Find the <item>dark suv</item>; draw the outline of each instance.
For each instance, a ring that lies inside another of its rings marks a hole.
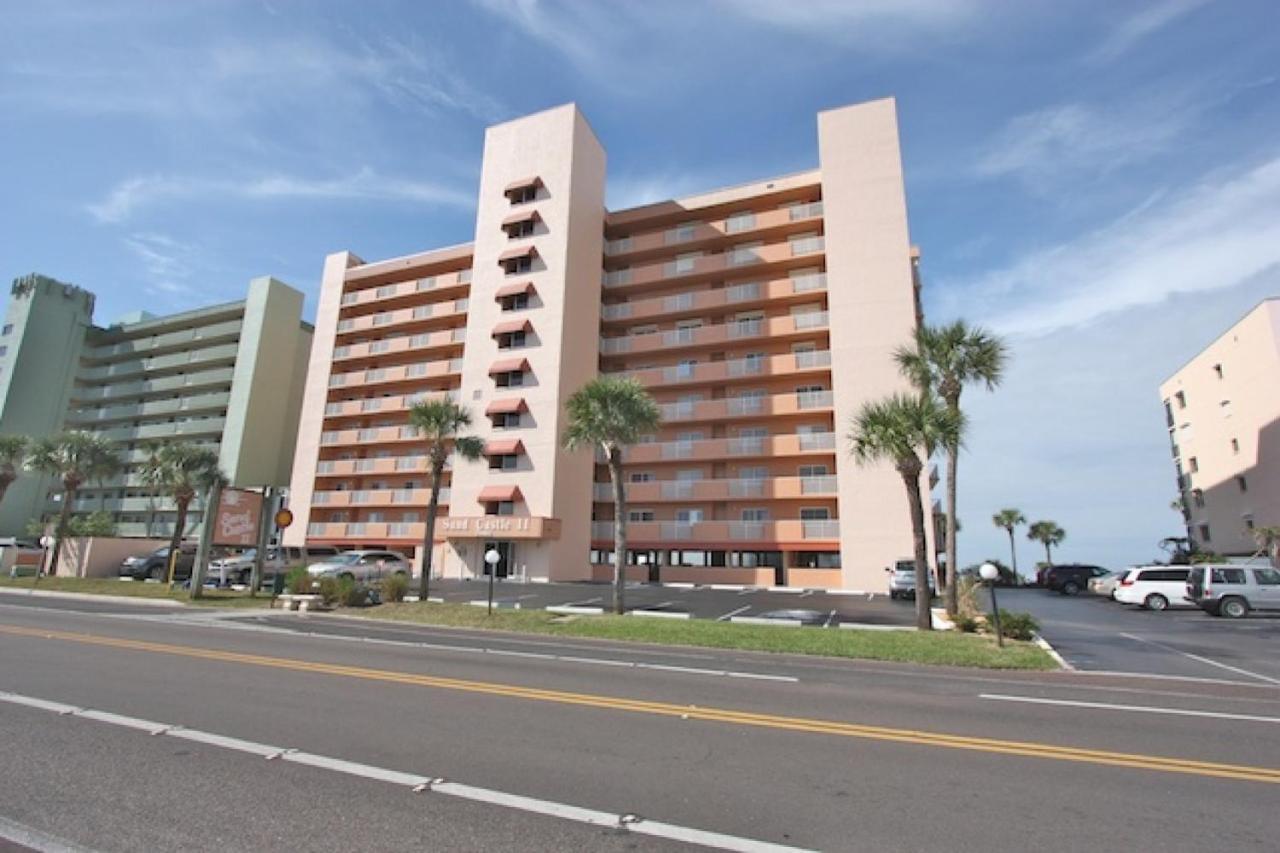
[[[1089,580],[1102,575],[1109,574],[1109,570],[1098,566],[1077,564],[1054,565],[1047,569],[1044,575],[1044,584],[1047,589],[1071,596],[1078,594],[1082,590],[1087,589]]]
[[[156,579],[166,580],[168,570],[169,546],[164,546],[148,554],[128,557],[123,560],[119,570],[120,577],[130,577],[136,580]],[[194,563],[196,544],[185,542],[180,544],[180,552],[175,566],[174,580],[183,580],[190,577]]]

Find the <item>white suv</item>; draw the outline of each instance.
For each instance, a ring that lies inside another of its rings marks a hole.
[[[1190,568],[1173,566],[1156,566],[1131,568],[1115,588],[1114,599],[1121,603],[1138,605],[1150,610],[1162,611],[1172,607],[1185,607],[1196,606],[1186,598],[1186,585]]]

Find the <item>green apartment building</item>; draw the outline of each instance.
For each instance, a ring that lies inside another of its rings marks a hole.
[[[125,472],[110,481],[85,485],[76,500],[76,513],[110,512],[120,536],[170,536],[175,518],[173,503],[149,489],[138,477],[150,441],[171,439],[205,444],[217,450],[224,473],[235,486],[288,485],[313,328],[302,320],[303,293],[269,276],[252,280],[245,300],[164,316],[140,313],[104,328],[92,324],[94,296],[86,290],[33,274],[15,281],[0,338],[0,433],[45,436],[66,428],[101,432],[119,445]],[[0,535],[21,535],[29,520],[57,510],[56,483],[25,473],[10,489],[0,507]],[[203,508],[196,505],[189,516],[188,536],[198,530]]]

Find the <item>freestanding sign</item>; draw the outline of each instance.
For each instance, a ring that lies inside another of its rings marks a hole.
[[[259,527],[263,504],[263,495],[257,492],[241,489],[225,489],[220,493],[213,529],[212,544],[224,546],[252,547],[257,544]]]

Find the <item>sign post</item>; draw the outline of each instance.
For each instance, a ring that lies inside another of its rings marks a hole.
[[[255,597],[261,581],[264,558],[270,535],[270,527],[273,519],[268,511],[260,512],[258,536],[250,577],[249,590],[249,597]],[[275,496],[273,487],[268,486],[263,489],[263,496],[264,510],[269,510],[273,504]]]

